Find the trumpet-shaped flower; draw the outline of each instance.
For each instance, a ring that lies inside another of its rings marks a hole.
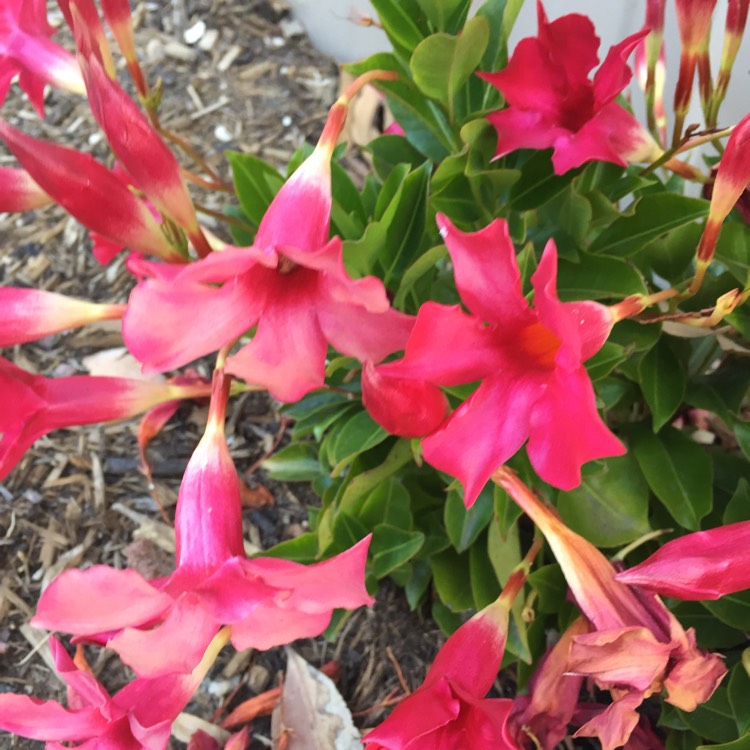
[[[45,0],[5,0],[0,5],[0,105],[5,100],[13,78],[18,74],[20,87],[25,91],[40,116],[44,116],[44,86],[48,83],[58,88],[78,94],[86,94],[79,66],[71,54],[50,40],[54,30],[47,21]]]
[[[523,586],[527,573],[524,562],[511,575],[500,597],[475,615],[455,631],[439,651],[421,686],[398,705],[384,722],[362,738],[367,750],[488,750],[518,750],[519,746],[512,739],[506,723],[514,701],[506,699],[489,699],[485,697],[496,677],[500,667],[507,639],[509,612],[515,598]]]
[[[53,200],[31,177],[25,170],[11,167],[0,167],[0,212],[20,212],[30,210],[50,204]]]
[[[592,678],[598,686],[611,692],[614,701],[578,730],[577,735],[599,737],[604,750],[612,750],[626,743],[639,718],[636,709],[646,697],[665,691],[666,702],[690,712],[710,697],[727,671],[720,656],[703,652],[697,648],[693,629],[685,631],[656,595],[617,582],[615,569],[594,546],[564,525],[554,512],[542,504],[512,472],[503,467],[494,477],[541,530],[561,567],[573,597],[589,623],[590,632],[573,636],[567,659],[567,671]]]
[[[135,416],[162,402],[206,395],[205,386],[180,386],[127,378],[78,376],[51,378],[31,374],[0,358],[0,385],[2,389],[5,407],[0,418],[0,479],[4,478],[20,459],[31,444],[45,433],[64,427],[124,419]]]
[[[619,574],[617,580],[630,585],[635,585],[663,595],[686,600],[715,599],[750,588],[750,564],[746,552],[750,537],[750,522],[739,522],[708,530],[686,534],[668,542],[643,562]]]
[[[414,319],[391,308],[383,284],[374,276],[353,280],[343,266],[341,240],[336,236],[328,242],[331,208],[330,159],[349,104],[346,95],[334,105],[315,151],[287,181],[269,207],[260,225],[252,248],[226,248],[198,262],[180,267],[132,259],[129,268],[141,280],[131,295],[123,326],[125,343],[147,371],[159,371],[180,366],[228,344],[256,325],[252,341],[227,360],[227,372],[266,389],[279,400],[293,401],[323,384],[328,343],[345,355],[376,362],[404,346]],[[153,309],[161,311],[154,320]]]
[[[45,741],[47,750],[62,750],[66,747],[76,747],[82,750],[164,750],[170,737],[172,723],[187,704],[228,639],[228,633],[220,633],[208,646],[194,669],[187,673],[170,673],[155,679],[136,678],[112,697],[89,671],[70,658],[56,637],[49,639],[56,670],[68,686],[68,709],[53,700],[43,701],[24,695],[0,694],[0,729],[28,738]]]
[[[661,151],[653,139],[634,117],[614,100],[633,76],[626,62],[631,53],[648,32],[644,29],[612,47],[591,81],[588,75],[598,61],[599,40],[591,22],[585,15],[569,14],[549,23],[542,4],[538,2],[538,36],[523,39],[518,43],[506,68],[495,73],[479,73],[481,77],[500,90],[509,106],[487,117],[498,133],[497,158],[521,148],[554,149],[552,160],[556,174],[562,174],[588,161],[601,160],[622,165],[657,158]]]
[[[26,135],[0,120],[0,136],[33,180],[56,202],[64,208],[75,218],[95,233],[132,250],[155,255],[174,262],[184,260],[180,254],[168,241],[145,202],[136,196],[117,174],[96,161],[91,155],[60,145],[35,139]]]
[[[119,319],[124,315],[125,305],[111,304],[98,304],[68,297],[64,295],[33,289],[10,287],[0,287],[0,308],[4,312],[0,324],[0,348],[36,340],[46,336],[97,321]]]
[[[376,421],[396,434],[415,437],[414,404],[404,411],[403,398],[398,398],[398,381],[405,383],[409,397],[420,398],[423,409],[418,423],[426,428],[440,422],[446,407],[436,392],[439,387],[482,381],[476,391],[436,430],[422,440],[423,455],[430,464],[462,481],[467,506],[472,504],[494,471],[519,450],[525,441],[532,465],[545,481],[567,490],[580,484],[580,466],[588,460],[624,453],[624,448],[599,418],[592,385],[582,363],[601,348],[615,321],[607,307],[591,301],[561,303],[556,292],[557,255],[554,244],[550,242],[532,279],[535,291],[534,308],[524,299],[515,251],[505,221],[497,220],[477,233],[460,233],[444,215],[438,215],[438,224],[452,258],[458,291],[469,312],[429,302],[422,306],[402,359],[365,372],[363,380],[364,403]],[[576,424],[576,440],[568,439],[571,424]],[[423,383],[419,394],[411,381]]]
[[[265,649],[300,638],[316,636],[326,628],[336,607],[352,608],[373,603],[364,586],[364,573],[369,537],[334,558],[308,566],[273,558],[246,559],[243,549],[240,494],[236,472],[224,438],[224,421],[229,382],[222,370],[216,370],[207,430],[188,464],[179,493],[175,524],[177,568],[170,577],[149,582],[133,570],[118,570],[104,566],[64,572],[50,584],[41,597],[34,625],[71,633],[82,638],[107,644],[140,675],[153,677],[173,671],[190,671],[223,623],[232,625],[232,642],[238,650],[251,647]]]
[[[746,189],[750,180],[750,114],[744,117],[733,130],[728,140],[717,171],[712,191],[708,217],[696,253],[696,275],[690,287],[694,293],[700,286],[706,271],[713,258],[723,223]]]
[[[163,216],[167,217],[184,230],[201,256],[210,255],[211,249],[201,229],[177,159],[137,105],[107,72],[83,17],[79,15],[74,1],[70,6],[81,65],[91,110],[119,161],[135,183]]]

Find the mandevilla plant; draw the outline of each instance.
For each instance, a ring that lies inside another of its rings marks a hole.
[[[663,43],[665,0],[648,0],[646,25],[606,51],[587,17],[573,13],[551,19],[538,1],[538,32],[508,49],[521,0],[488,0],[470,16],[470,0],[372,0],[393,49],[349,66],[356,79],[333,104],[317,145],[297,152],[285,177],[253,155],[227,153],[234,180],[226,206],[233,245],[203,228],[187,182],[224,191],[223,178],[159,120],[159,93],[140,70],[127,0],[101,0],[101,10],[135,85],[136,101],[123,88],[95,0],[57,0],[76,43],[75,56],[51,41],[44,0],[0,0],[0,102],[15,75],[41,117],[45,83],[86,97],[116,160],[112,168],[65,145],[42,141],[0,119],[0,137],[19,165],[0,169],[0,211],[27,211],[54,201],[90,230],[94,256],[104,265],[124,251],[133,283],[128,300],[99,304],[29,288],[0,288],[0,346],[11,347],[100,320],[121,320],[124,343],[147,373],[171,372],[167,383],[112,377],[44,377],[0,358],[0,478],[5,478],[36,438],[62,427],[145,415],[141,443],[186,399],[211,397],[207,425],[183,476],[175,513],[175,570],[157,580],[103,565],[63,571],[43,592],[31,624],[112,649],[137,677],[113,696],[53,638],[53,661],[69,688],[69,708],[23,695],[0,694],[0,728],[59,747],[162,750],[170,729],[224,646],[264,649],[335,630],[334,610],[370,605],[385,576],[402,586],[412,609],[427,605],[449,637],[421,685],[363,740],[370,750],[551,749],[571,736],[597,738],[603,749],[750,748],[750,556],[750,409],[747,398],[750,381],[750,229],[745,192],[750,180],[750,116],[716,129],[750,2],[729,0],[723,55],[714,81],[707,46],[716,0],[675,0],[682,48],[668,144]],[[243,542],[240,487],[224,434],[228,401],[248,389],[266,389],[292,421],[291,441],[264,462],[274,479],[311,482],[322,503],[309,509],[310,531],[249,559]],[[368,83],[380,88],[397,124],[366,146],[372,168],[362,184],[345,173],[337,144],[353,97]],[[648,122],[638,121],[623,97],[637,57]],[[706,130],[683,127],[697,79]],[[214,365],[212,384],[183,367],[207,355]],[[202,172],[183,169],[168,142],[188,151]],[[490,693],[502,664],[515,695]],[[696,185],[708,199],[686,195]]]

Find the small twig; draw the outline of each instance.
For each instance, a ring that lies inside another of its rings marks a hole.
[[[407,696],[411,694],[411,690],[406,682],[399,664],[390,646],[386,646],[386,654],[393,665],[397,675],[398,680],[402,690]]]

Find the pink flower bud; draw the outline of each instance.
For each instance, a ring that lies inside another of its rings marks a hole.
[[[23,212],[47,205],[54,201],[31,177],[25,170],[11,167],[0,167],[0,212]]]
[[[2,314],[0,321],[0,348],[36,340],[52,334],[78,327],[96,321],[121,319],[125,311],[125,305],[93,303],[50,292],[24,288],[0,287],[0,307]]]

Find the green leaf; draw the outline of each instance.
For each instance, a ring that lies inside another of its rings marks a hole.
[[[693,711],[689,712],[678,710],[679,714],[689,729],[690,729],[701,737],[717,742],[731,742],[737,737],[737,730],[733,712],[728,699],[727,690],[724,686],[719,686],[708,701],[700,705]]]
[[[467,584],[470,580],[469,554],[465,553],[460,555],[450,548],[432,557],[431,561],[434,585],[440,599],[451,611],[458,612],[472,608],[474,603],[471,587]]]
[[[489,41],[489,28],[486,17],[476,16],[466,23],[461,33],[455,36],[444,33],[434,34],[421,41],[415,49],[410,61],[410,66],[415,83],[425,95],[441,102],[448,111],[452,113],[454,100],[459,90],[479,64]]]
[[[734,741],[720,744],[704,745],[700,745],[696,750],[750,750],[750,735],[747,735]]]
[[[470,575],[470,584],[474,602],[474,607],[479,610],[490,604],[499,596],[501,589],[493,567],[488,556],[486,543],[483,539],[469,549]]]
[[[334,515],[333,528],[333,538],[336,548],[343,551],[353,546],[367,535],[370,531],[360,521],[344,512],[339,511]]]
[[[538,610],[544,614],[556,614],[560,612],[565,602],[567,593],[567,582],[558,564],[551,564],[539,568],[531,572],[528,578],[528,584],[538,593]]]
[[[660,192],[645,195],[638,200],[633,214],[622,216],[600,234],[592,243],[589,250],[596,253],[625,257],[641,249],[644,245],[669,231],[703,218],[708,214],[708,202],[702,199],[692,198],[674,193]]]
[[[499,582],[504,585],[513,569],[522,559],[520,543],[517,526],[514,526],[511,532],[503,537],[497,524],[492,524],[489,528],[487,538],[487,553]]]
[[[737,281],[744,286],[750,281],[750,231],[747,225],[729,221],[724,224],[717,244],[715,257],[725,264]]]
[[[456,18],[456,16],[465,16],[465,13],[468,9],[468,3],[464,0],[417,0],[419,6],[435,29],[439,31],[445,31],[450,30],[450,21]]]
[[[510,193],[510,207],[518,212],[535,208],[545,203],[564,190],[576,175],[576,171],[572,170],[563,175],[556,175],[553,170],[549,152],[545,151],[534,152],[521,166],[522,171],[520,179],[512,186]]]
[[[395,443],[382,463],[375,467],[359,474],[351,479],[344,490],[340,500],[340,507],[347,509],[356,506],[357,501],[390,477],[412,460],[412,454],[410,441],[401,438]]]
[[[750,674],[748,674],[748,656],[750,656],[750,650],[746,649],[743,654],[743,658],[732,670],[727,687],[728,699],[734,715],[739,736],[750,734],[750,700]]]
[[[701,519],[711,512],[713,504],[713,462],[704,449],[679,430],[669,427],[656,435],[643,428],[634,432],[631,441],[631,448],[651,489],[673,517],[682,527],[692,531],[699,531]]]
[[[740,477],[735,491],[726,506],[724,512],[722,520],[724,524],[729,524],[744,521],[750,521],[750,485],[746,479]]]
[[[271,202],[284,183],[284,177],[273,167],[257,157],[248,154],[226,151],[226,155],[232,168],[233,180],[239,201],[244,213],[257,228]]]
[[[321,472],[321,467],[318,458],[316,447],[310,443],[295,443],[284,447],[262,462],[262,467],[272,479],[280,481],[313,481]]]
[[[420,605],[424,598],[432,578],[432,572],[428,561],[419,559],[412,562],[412,573],[411,577],[404,587],[407,601],[411,610],[414,611]]]
[[[642,358],[638,368],[640,382],[644,397],[652,413],[653,427],[654,432],[658,432],[670,420],[683,401],[686,389],[687,377],[684,364],[674,353],[667,341],[663,339]]]
[[[612,458],[587,466],[580,486],[571,491],[558,493],[557,507],[564,521],[571,528],[599,547],[613,547],[626,544],[651,531],[648,520],[649,492],[647,483],[632,457],[626,455]]]
[[[365,148],[372,155],[374,168],[377,175],[382,181],[386,180],[395,166],[404,164],[413,167],[421,164],[424,160],[423,155],[412,146],[407,139],[400,135],[384,135],[370,141]]]
[[[506,539],[517,520],[522,514],[521,509],[499,485],[494,485],[494,513],[497,527],[502,538]]]
[[[344,424],[329,447],[328,454],[329,462],[333,465],[332,476],[338,476],[348,464],[358,455],[381,443],[388,438],[388,433],[374,421],[366,411],[360,411]]]
[[[734,426],[734,432],[740,449],[747,459],[750,460],[750,422],[741,421],[737,421]]]
[[[264,556],[280,558],[306,564],[314,563],[319,561],[319,554],[318,535],[314,532],[306,532],[293,539],[284,541],[260,553]]]
[[[738,592],[740,593],[726,595],[715,601],[705,601],[701,603],[716,617],[722,622],[732,627],[745,632],[750,621],[750,591]]]
[[[621,298],[638,293],[645,293],[646,289],[640,274],[633,266],[618,258],[598,256],[580,252],[580,262],[576,263],[561,259],[558,266],[558,290],[562,300]]]
[[[414,19],[405,8],[406,4],[398,0],[372,0],[372,4],[377,13],[383,28],[391,41],[396,47],[409,52],[417,46],[423,38],[423,34]]]
[[[358,516],[358,520],[368,528],[372,528],[381,522],[407,530],[412,528],[412,516],[410,508],[410,498],[408,492],[401,483],[391,478],[378,486],[366,499]]]
[[[447,248],[443,245],[439,245],[423,253],[404,273],[393,303],[396,308],[402,308],[404,304],[406,296],[413,288],[415,283],[423,276],[429,272],[434,270],[437,263],[444,258],[448,256]]]
[[[379,524],[374,530],[370,550],[373,574],[379,579],[387,575],[415,556],[424,543],[425,538],[424,534],[418,531],[409,531],[387,524]]]
[[[624,348],[618,344],[607,341],[595,355],[586,361],[585,365],[588,372],[589,376],[593,382],[604,378],[610,374],[617,366],[628,358],[628,354]]]
[[[690,627],[695,628],[698,647],[711,650],[732,648],[744,642],[745,638],[744,634],[720,621],[699,602],[681,602],[671,610],[685,629]]]
[[[464,506],[463,493],[453,490],[449,491],[444,508],[444,522],[449,539],[458,552],[463,552],[471,546],[489,522],[493,514],[493,486],[490,482],[482,491],[474,504],[468,509]]]

